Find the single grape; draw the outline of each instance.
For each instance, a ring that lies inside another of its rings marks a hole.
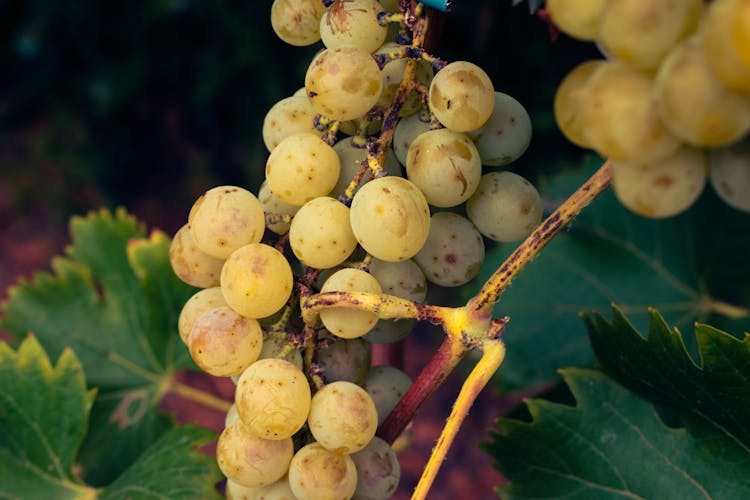
[[[713,187],[722,200],[735,209],[750,213],[750,149],[728,148],[708,150],[710,179]]]
[[[321,38],[327,49],[344,46],[355,46],[371,53],[383,44],[387,34],[387,26],[381,26],[378,21],[378,14],[384,11],[383,6],[376,0],[334,0],[323,15],[320,21],[320,32]]]
[[[413,257],[423,245],[429,232],[429,206],[424,196],[417,186],[403,178],[387,176],[371,180],[359,190],[352,201],[350,216],[351,227],[359,243],[364,249],[375,257],[387,261],[401,261]]]
[[[500,92],[495,92],[495,101],[493,111],[490,117],[484,125],[478,129],[467,133],[478,150],[482,164],[490,166],[501,166],[512,162],[521,157],[530,144],[532,132],[531,120],[525,108],[515,99],[511,96]]]
[[[243,486],[250,487],[259,487],[274,483],[287,473],[293,454],[293,443],[291,438],[276,440],[263,439],[251,433],[242,421],[237,421],[223,430],[218,440],[216,454],[219,467],[226,477]]]
[[[395,342],[404,339],[413,331],[416,321],[412,319],[404,319],[400,320],[390,319],[379,319],[375,326],[366,334],[362,338],[373,344],[386,344]]]
[[[708,62],[716,77],[722,84],[730,89],[750,94],[750,3],[746,0],[722,0],[713,2],[709,5],[707,14],[703,19],[700,29],[701,41],[706,53]]]
[[[557,27],[565,33],[575,38],[586,41],[591,41],[598,37],[602,15],[606,9],[608,0],[547,0],[546,6],[548,14]]]
[[[340,159],[341,171],[338,182],[329,195],[332,197],[339,197],[343,195],[351,182],[360,170],[367,157],[367,150],[365,146],[359,144],[354,138],[348,137],[339,141],[333,146]],[[386,156],[385,163],[382,168],[390,175],[402,176],[402,169],[393,152],[389,152]],[[360,187],[373,178],[372,171],[368,170],[364,175],[354,191],[355,194]]]
[[[334,198],[326,197],[319,197],[308,202],[299,209],[292,222],[289,234],[289,242],[292,250],[297,258],[305,265],[320,269],[329,268],[339,265],[349,257],[357,246],[357,241],[351,229],[349,213],[350,209],[345,205]]]
[[[308,420],[310,430],[315,440],[331,452],[350,454],[360,450],[366,446],[374,436],[377,428],[378,418],[376,407],[369,394],[362,388],[354,383],[341,381],[325,384],[312,398]]]
[[[408,179],[422,191],[428,203],[438,207],[452,207],[463,203],[474,193],[481,177],[482,165],[479,153],[470,138],[464,134],[447,129],[438,129],[424,132],[413,140],[408,151],[406,168]]]
[[[230,479],[227,479],[225,492],[227,500],[255,500],[255,496],[259,488],[243,486]]]
[[[342,338],[357,338],[368,332],[375,324],[378,318],[374,313],[339,307],[332,307],[320,311],[320,318],[324,326],[335,335]],[[382,290],[376,279],[365,271],[351,268],[344,268],[334,273],[326,280],[321,289],[321,293],[337,291],[348,292],[364,292],[380,294]]]
[[[327,195],[333,188],[338,180],[340,172],[340,163],[336,152],[318,136],[312,133],[298,133],[290,136],[281,141],[271,153],[267,161],[265,171],[266,181],[274,195],[284,202],[293,205],[301,205],[315,198]]]
[[[586,85],[594,71],[604,63],[600,60],[592,60],[581,63],[568,73],[558,87],[554,99],[554,111],[556,123],[568,140],[583,148],[591,148],[591,145],[584,135],[585,129],[585,124],[581,110],[584,102],[589,99]]]
[[[426,131],[430,130],[430,123],[422,120],[421,112],[401,119],[395,127],[392,146],[398,160],[404,167],[407,163],[408,150],[414,139]]]
[[[310,408],[311,391],[304,373],[286,360],[275,358],[259,359],[244,371],[237,382],[235,400],[241,421],[253,435],[266,439],[277,440],[289,438],[303,426]]]
[[[263,181],[259,191],[258,198],[264,211],[272,214],[293,216],[299,210],[300,206],[286,203],[275,196],[268,185],[267,181]],[[280,222],[267,224],[268,229],[279,235],[287,234],[292,223]]]
[[[204,371],[215,376],[228,376],[240,374],[257,359],[261,351],[263,340],[263,335],[259,323],[254,319],[243,317],[227,306],[222,306],[207,311],[196,320],[188,338],[188,345],[191,356],[198,366]]]
[[[227,305],[220,288],[220,287],[207,288],[196,293],[186,302],[181,311],[178,320],[178,330],[181,338],[185,344],[187,344],[189,335],[196,320],[206,312],[211,309],[218,307]]]
[[[251,192],[236,186],[220,186],[211,189],[204,194],[195,202],[190,211],[188,221],[190,232],[197,246],[205,253],[215,258],[226,259],[234,250],[251,243],[257,243],[261,240],[265,227],[265,217],[259,201]]]
[[[617,197],[624,206],[641,216],[653,218],[665,218],[679,214],[691,206],[699,196],[706,182],[707,170],[705,154],[701,150],[686,146],[679,149],[670,157],[648,164],[632,164],[617,162],[611,163],[612,187]]]
[[[411,378],[403,371],[395,367],[386,365],[371,366],[365,386],[366,390],[371,397],[376,407],[378,418],[378,425],[382,424],[411,386],[412,382]]]
[[[383,83],[380,69],[370,53],[363,49],[352,46],[343,46],[325,50],[314,58],[307,71],[305,79],[305,86],[309,99],[316,111],[334,120],[351,120],[362,116],[376,104],[381,94]]]
[[[292,491],[289,482],[288,477],[284,477],[276,482],[258,489],[253,500],[297,500]]]
[[[330,383],[338,381],[348,381],[364,387],[370,367],[370,344],[361,338],[348,339],[338,338],[328,345],[317,350],[317,363],[323,370],[325,382]]]
[[[242,315],[251,318],[262,318],[272,315],[284,306],[292,291],[293,279],[291,267],[282,253],[270,246],[259,243],[254,243],[243,247],[233,252],[223,267],[221,277],[221,289],[227,304]]]
[[[288,44],[296,46],[305,46],[313,44],[320,39],[320,20],[325,10],[322,0],[274,0],[271,9],[271,26],[278,37]]]
[[[477,129],[486,123],[493,110],[494,104],[494,88],[488,75],[478,66],[472,63],[464,61],[457,61],[447,65],[437,72],[431,83],[429,91],[429,107],[435,116],[445,127],[457,132],[465,132]]]
[[[435,213],[431,218],[429,235],[423,248],[415,255],[414,260],[422,270],[429,281],[442,286],[450,287],[463,285],[473,279],[479,272],[485,257],[484,242],[480,233],[471,221],[457,214],[449,212]]]
[[[175,235],[170,245],[169,256],[171,266],[176,275],[183,281],[192,286],[203,288],[213,287],[219,285],[219,279],[224,260],[213,257],[200,250],[191,235],[188,225],[184,225]]]
[[[315,128],[314,121],[316,113],[305,94],[301,96],[292,96],[282,99],[272,106],[265,116],[262,128],[262,136],[266,147],[270,153],[286,137],[299,133],[312,133],[321,137],[322,133]]]
[[[424,302],[427,291],[425,275],[417,264],[412,260],[408,260],[396,262],[388,262],[373,258],[370,264],[369,269],[370,274],[376,278],[382,289],[383,293],[418,302]]]
[[[484,175],[476,192],[469,200],[466,205],[468,217],[482,234],[493,240],[501,242],[512,242],[521,240],[528,236],[539,223],[542,215],[542,204],[539,194],[532,184],[522,177],[511,172],[492,172]]]
[[[351,455],[357,470],[357,486],[353,500],[385,500],[395,493],[400,480],[400,466],[397,455],[390,445],[376,436],[365,448]]]
[[[355,492],[357,480],[357,470],[350,456],[329,451],[319,443],[311,443],[300,449],[294,456],[290,464],[288,478],[291,489],[296,498],[308,500],[334,500],[349,499]]]

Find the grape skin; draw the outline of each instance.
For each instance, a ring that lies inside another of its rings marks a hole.
[[[586,89],[586,85],[592,74],[605,62],[600,60],[592,60],[581,63],[568,73],[558,87],[554,99],[554,110],[555,118],[559,128],[568,140],[583,148],[591,148],[591,143],[585,138],[585,124],[581,111],[583,103],[589,98]]]
[[[271,9],[271,26],[278,37],[288,44],[296,46],[305,46],[313,44],[320,39],[320,20],[326,9],[320,0],[274,0]]]
[[[390,445],[376,436],[365,448],[351,455],[357,470],[357,487],[353,499],[358,500],[380,500],[389,498],[397,489],[400,478],[400,466],[397,455]]]
[[[709,151],[710,180],[713,187],[722,200],[735,209],[750,213],[750,150],[724,148]]]
[[[394,131],[392,146],[395,154],[399,162],[405,166],[407,162],[408,151],[410,146],[414,139],[426,131],[430,130],[430,123],[423,121],[420,112],[400,120]]]
[[[267,113],[264,118],[262,129],[263,142],[270,153],[280,142],[287,137],[299,133],[313,133],[321,137],[322,133],[315,128],[314,121],[316,113],[305,94],[301,96],[291,96],[283,99],[274,104]]]
[[[196,320],[206,312],[211,309],[218,307],[227,305],[220,288],[218,287],[207,288],[196,293],[185,303],[180,313],[178,320],[178,330],[181,338],[187,346],[189,335]]]
[[[371,366],[365,386],[366,390],[373,400],[378,414],[378,425],[382,424],[400,400],[412,385],[412,380],[406,373],[395,367],[386,365]]]
[[[369,343],[361,338],[350,339],[338,338],[327,346],[317,349],[317,363],[323,370],[325,382],[330,383],[338,381],[348,381],[361,386],[365,384],[370,369],[370,348]]]
[[[320,311],[320,318],[324,326],[333,334],[339,337],[348,339],[360,337],[369,331],[377,321],[377,315],[368,311],[360,311],[352,309],[331,307]],[[348,292],[366,292],[376,294],[382,293],[382,289],[376,279],[365,271],[350,268],[346,268],[335,272],[326,280],[321,289],[321,293],[337,291]]]
[[[489,77],[478,65],[465,61],[456,61],[449,64],[437,72],[430,85],[429,94],[429,108],[438,120],[447,128],[457,132],[467,132],[481,127],[489,119],[494,107],[494,88]]]
[[[466,133],[473,142],[480,156],[482,165],[501,166],[506,165],[521,157],[530,144],[532,133],[532,126],[530,117],[524,107],[516,99],[509,95],[501,92],[495,92],[495,102],[493,111],[490,117],[484,125],[478,129]]]
[[[301,206],[297,205],[291,205],[281,200],[275,196],[268,185],[267,181],[263,181],[259,191],[258,198],[265,212],[278,215],[285,215],[294,216]],[[267,224],[267,228],[273,232],[280,235],[286,234],[290,230],[291,223],[280,222]]]
[[[322,16],[320,22],[320,34],[324,45],[328,48],[332,48],[349,45],[358,47],[370,53],[374,51],[383,44],[388,31],[387,26],[381,26],[377,19],[378,14],[384,11],[382,5],[376,0],[335,0]]]
[[[345,261],[351,254],[357,246],[357,241],[351,229],[349,218],[349,208],[334,198],[326,197],[320,197],[312,200],[303,205],[293,219],[289,233],[289,242],[295,256],[305,265],[319,269],[331,268]]]
[[[200,250],[191,235],[187,223],[175,233],[170,245],[169,258],[171,266],[177,276],[186,283],[193,286],[203,288],[213,287],[219,285],[219,279],[224,260],[213,257]]]
[[[425,274],[413,260],[408,260],[397,262],[388,262],[373,258],[370,264],[369,269],[370,274],[377,279],[384,293],[417,302],[422,302],[425,300],[427,291]]]
[[[723,0],[712,2],[700,27],[701,41],[705,49],[708,61],[716,77],[722,84],[730,89],[750,94],[750,3],[744,0]]]
[[[409,60],[406,57],[392,60],[386,64],[381,71],[383,78],[383,89],[377,105],[386,108],[392,103],[394,99]],[[414,91],[409,91],[399,112],[400,117],[410,116],[420,110],[422,106],[422,102],[418,93]],[[428,87],[434,75],[434,72],[431,65],[426,60],[419,60],[417,63],[414,77],[414,81]],[[387,54],[392,50],[401,47],[395,43],[386,43],[376,50],[374,54]]]
[[[602,15],[607,6],[608,0],[547,0],[546,6],[548,14],[552,20],[562,31],[571,36],[580,40],[589,41],[593,40],[598,37]]]
[[[356,489],[357,473],[354,463],[349,456],[329,451],[319,443],[311,443],[300,449],[293,457],[289,467],[289,482],[292,492],[298,499],[313,500],[338,500],[351,498]]]
[[[367,159],[367,151],[366,147],[358,144],[354,138],[348,137],[337,142],[333,147],[339,157],[341,170],[338,182],[328,196],[336,198],[342,196]],[[383,168],[389,175],[402,176],[402,169],[400,164],[392,152],[386,156]],[[354,194],[358,191],[360,187],[373,178],[372,171],[368,169],[355,189]]]
[[[353,383],[345,381],[337,381],[323,386],[312,398],[308,420],[309,429],[317,442],[331,452],[351,454],[364,448],[374,436],[378,425],[378,415],[375,405],[370,396],[364,389]]]
[[[237,420],[222,431],[217,444],[217,462],[223,474],[228,478],[243,486],[250,487],[259,487],[271,484],[283,477],[287,471],[293,456],[293,444],[291,438],[276,440],[263,439],[252,434],[242,421]]]

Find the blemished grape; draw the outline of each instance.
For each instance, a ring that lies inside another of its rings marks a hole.
[[[435,116],[445,127],[457,132],[465,132],[477,129],[485,124],[493,111],[494,103],[494,87],[488,75],[478,66],[472,63],[464,61],[456,61],[449,64],[436,73],[431,83],[429,91],[429,107]]]
[[[492,172],[484,175],[476,192],[468,201],[466,206],[468,217],[482,234],[491,239],[501,242],[512,242],[521,240],[528,236],[541,221],[542,211],[541,199],[537,190],[531,183],[516,173],[505,172]]]
[[[257,243],[261,240],[265,227],[265,217],[259,201],[252,193],[240,187],[234,186],[219,186],[209,190],[197,199],[190,211],[188,221],[191,235],[197,246],[205,253],[216,258],[225,259],[235,250],[250,243]]]
[[[303,205],[293,219],[289,233],[289,242],[292,250],[297,258],[305,265],[320,269],[333,267],[345,261],[352,254],[358,243],[351,228],[349,217],[350,208],[332,197],[320,197],[312,200]]]
[[[374,402],[368,393],[362,388],[354,383],[342,381],[325,384],[312,398],[308,420],[309,428],[315,440],[328,450],[333,452],[351,454],[364,448],[374,436],[377,428],[378,416]]]
[[[680,138],[696,146],[705,146],[718,147],[734,143],[750,131],[750,97],[726,88],[718,81],[711,68],[705,51],[697,38],[692,38],[675,48],[661,65],[657,74],[654,91],[658,110],[666,125]]]
[[[257,359],[280,358],[292,363],[296,367],[301,370],[303,369],[303,361],[302,356],[299,350],[288,342],[285,338],[281,338],[275,335],[269,335],[264,339],[261,352]]]
[[[404,73],[409,60],[406,58],[399,58],[389,62],[382,68],[381,72],[383,76],[383,89],[379,100],[377,104],[386,109],[393,101],[403,78]],[[417,63],[414,77],[414,81],[428,87],[434,75],[432,67],[426,60],[419,60]],[[410,90],[399,112],[399,116],[408,116],[413,114],[420,110],[422,106],[422,102],[418,93]],[[375,51],[375,54],[386,54],[390,51],[399,47],[399,45],[394,43],[386,43]]]
[[[348,381],[364,387],[368,375],[370,364],[370,344],[361,338],[349,339],[338,338],[328,345],[317,350],[317,363],[323,370],[325,382]]]
[[[397,262],[388,262],[373,258],[370,264],[369,269],[370,274],[375,277],[381,286],[383,293],[418,302],[424,302],[427,293],[426,280],[424,274],[417,264],[412,260],[408,260]]]
[[[379,437],[375,437],[365,448],[351,455],[357,470],[357,486],[353,500],[383,500],[389,498],[397,489],[400,479],[400,466],[397,455],[390,445]]]
[[[656,68],[673,46],[686,38],[695,30],[704,8],[702,0],[661,0],[657,2],[650,0],[608,0],[602,16],[599,37],[607,52],[634,67],[645,70],[651,70]]]
[[[221,281],[221,289],[224,297],[229,306],[242,315],[252,318],[263,318],[271,315],[281,309],[289,298],[292,290],[293,278],[291,267],[282,253],[270,246],[259,243],[254,243],[243,247],[235,251],[227,260],[222,270]]]
[[[377,315],[371,312],[354,310],[341,307],[326,308],[320,312],[320,318],[324,326],[333,334],[342,338],[355,338],[360,337],[369,331],[377,321]],[[337,291],[348,292],[365,292],[377,294],[382,293],[382,289],[376,279],[366,271],[350,268],[346,268],[335,272],[326,280],[321,289],[321,293]]]
[[[308,68],[305,78],[305,86],[309,99],[316,111],[334,120],[351,120],[362,116],[378,102],[383,86],[382,75],[377,64],[369,52],[361,48],[350,46],[343,46],[325,50],[315,57]]]
[[[750,150],[723,148],[709,151],[709,170],[711,183],[716,192],[722,200],[735,209],[750,213]]]
[[[598,37],[601,19],[607,5],[608,0],[547,0],[546,6],[548,14],[554,23],[565,33],[573,37],[581,40],[590,41]]]
[[[474,143],[479,153],[482,165],[495,166],[507,165],[522,156],[530,144],[532,132],[532,126],[530,117],[525,109],[516,99],[509,95],[501,92],[495,92],[495,102],[493,111],[490,117],[484,125],[478,129],[467,133]]]
[[[338,500],[351,498],[355,491],[357,480],[357,473],[355,465],[350,456],[329,451],[319,443],[314,442],[303,447],[293,457],[289,467],[288,479],[292,491],[297,499],[324,500]]]
[[[463,203],[474,193],[481,177],[482,165],[479,153],[470,138],[464,134],[447,129],[438,129],[424,132],[413,140],[408,151],[406,168],[408,179],[421,190],[429,204],[439,207],[452,207]]]
[[[356,176],[367,157],[367,148],[357,144],[354,138],[348,137],[339,141],[333,146],[339,157],[341,168],[341,173],[338,182],[329,195],[332,197],[338,197],[344,195],[352,179]],[[389,152],[386,156],[385,162],[383,168],[389,175],[402,176],[402,169],[393,152]],[[373,178],[372,172],[368,170],[353,192],[356,193],[360,187]]]
[[[480,233],[471,221],[457,214],[449,212],[441,212],[433,215],[431,219],[429,236],[423,248],[415,255],[414,260],[422,270],[429,281],[442,286],[450,287],[463,285],[473,279],[479,272],[485,257],[484,242]]]
[[[185,303],[180,313],[178,320],[178,330],[181,338],[185,344],[187,344],[189,335],[196,320],[206,312],[211,309],[227,305],[220,288],[218,287],[207,288],[196,293]]]
[[[335,0],[322,16],[320,23],[320,34],[324,45],[329,49],[344,46],[355,46],[371,53],[383,44],[387,34],[387,26],[381,26],[378,21],[378,14],[384,11],[383,6],[376,0]]]
[[[707,162],[705,154],[701,150],[686,146],[679,149],[670,157],[648,164],[629,164],[617,162],[611,162],[612,187],[617,197],[624,206],[641,216],[653,218],[664,218],[676,215],[684,211],[692,205],[701,193],[706,182],[707,170]]]
[[[422,192],[410,181],[397,177],[387,176],[372,180],[363,186],[354,197],[351,204],[350,219],[352,229],[360,245],[376,258],[386,261],[401,261],[413,257],[423,245],[429,232],[429,206]]]
[[[288,44],[296,46],[305,46],[310,45],[320,40],[320,20],[325,10],[322,0],[274,0],[271,9],[271,21],[272,27],[277,36]]]
[[[184,225],[174,236],[170,245],[169,256],[171,266],[176,275],[184,282],[195,287],[205,288],[218,286],[220,275],[224,260],[213,257],[201,251],[192,238],[188,225]]]
[[[554,111],[556,123],[566,138],[575,144],[584,148],[591,148],[591,145],[584,135],[585,124],[581,110],[584,102],[588,99],[586,85],[591,76],[605,61],[599,60],[592,60],[581,63],[568,73],[558,87],[554,99]]]
[[[230,479],[227,479],[225,492],[227,500],[255,500],[255,496],[259,488],[253,487],[248,487],[241,485]]]
[[[394,130],[393,143],[393,149],[398,160],[401,164],[405,166],[407,162],[408,151],[411,144],[415,138],[430,129],[430,123],[422,120],[421,113],[417,113],[401,119]]]
[[[272,214],[293,216],[299,210],[300,206],[286,203],[274,195],[266,181],[264,181],[261,186],[259,191],[258,198],[264,211]],[[286,234],[289,230],[291,223],[281,222],[267,224],[268,229],[279,235]]]
[[[238,420],[228,427],[224,429],[219,438],[216,451],[218,465],[225,476],[243,486],[250,487],[259,487],[274,483],[287,473],[293,454],[293,443],[291,438],[276,440],[263,439],[253,434],[242,422]]]
[[[255,496],[252,500],[297,500],[292,491],[287,477],[284,477],[273,484],[262,487],[256,491]]]
[[[323,134],[315,128],[314,121],[316,113],[305,94],[301,96],[292,96],[282,99],[272,106],[265,116],[262,129],[262,136],[266,147],[270,153],[284,138],[297,133],[312,133],[319,136]]]
[[[263,340],[263,335],[259,323],[254,319],[243,317],[227,306],[223,306],[209,310],[199,317],[195,322],[188,338],[188,345],[191,356],[198,366],[204,371],[215,376],[228,376],[240,374],[257,359],[261,351]]]
[[[704,17],[700,30],[708,61],[714,74],[721,83],[728,88],[750,94],[750,3],[745,0],[723,0],[712,2],[708,8],[708,13]]]
[[[365,386],[366,390],[371,397],[376,407],[378,418],[378,425],[382,424],[400,400],[412,385],[412,381],[406,373],[396,367],[385,365],[371,366]]]
[[[286,203],[293,205],[301,205],[315,198],[327,195],[337,183],[340,172],[340,163],[336,152],[318,136],[312,133],[298,133],[290,136],[281,141],[271,153],[266,164],[265,174],[268,185],[275,196]]]
[[[275,358],[268,358],[256,361],[242,373],[237,383],[235,395],[235,402],[242,422],[252,434],[266,439],[277,440],[289,438],[303,426],[310,408],[311,394],[310,388],[304,373],[286,360]]]
[[[652,96],[653,84],[652,78],[631,68],[622,62],[614,60],[602,63],[590,77],[586,85],[586,98],[582,103],[582,118],[586,140],[600,153],[611,160],[649,162],[665,157],[678,148],[681,143],[665,125],[662,121]]]

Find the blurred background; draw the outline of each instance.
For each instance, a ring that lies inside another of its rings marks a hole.
[[[264,115],[275,102],[301,88],[309,61],[320,45],[302,48],[287,46],[273,34],[270,24],[270,1],[192,0],[93,1],[5,0],[0,4],[0,287],[2,291],[21,277],[48,268],[49,259],[65,249],[68,217],[96,208],[124,206],[150,228],[159,228],[171,235],[185,222],[192,202],[205,190],[219,184],[238,184],[256,192],[261,182],[267,154],[260,134]],[[509,168],[530,178],[579,163],[582,151],[569,144],[557,130],[552,114],[553,92],[565,73],[579,62],[598,55],[593,46],[557,36],[539,14],[532,15],[527,1],[514,6],[511,0],[459,0],[453,14],[439,16],[436,55],[449,61],[461,59],[479,64],[491,77],[497,90],[513,95],[528,109],[535,129],[529,151]],[[495,417],[520,400],[499,397],[488,388],[464,427],[433,492],[432,498],[494,498],[491,488],[502,480],[490,466],[490,458],[477,448]],[[413,447],[402,454],[404,478],[399,499],[408,497],[461,384],[457,373],[416,418]],[[426,332],[409,339],[405,370],[414,377],[428,359],[439,338]],[[202,420],[194,408],[176,408],[182,420]]]

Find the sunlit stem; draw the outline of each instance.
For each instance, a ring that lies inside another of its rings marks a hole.
[[[504,360],[505,354],[505,345],[498,339],[484,341],[484,353],[465,381],[450,415],[418,483],[411,500],[420,500],[426,498],[442,463],[461,426],[471,407],[481,391]]]
[[[467,305],[468,309],[489,314],[504,291],[523,268],[535,258],[546,244],[600,194],[609,186],[611,179],[609,164],[607,161],[529,236],[516,250],[493,274],[482,287],[476,296],[469,301]]]

